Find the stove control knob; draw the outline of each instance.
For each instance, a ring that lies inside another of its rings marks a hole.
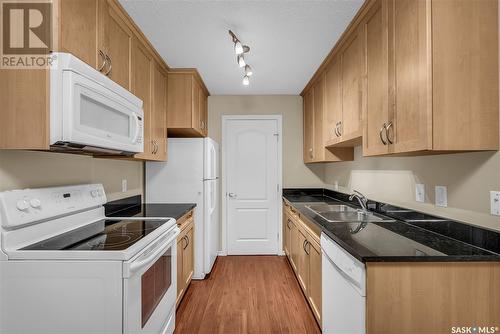
[[[29,203],[25,200],[19,200],[18,202],[17,200],[16,206],[19,211],[24,211],[28,209],[29,207]]]
[[[98,193],[97,190],[93,190],[91,191],[91,195],[93,198],[97,197]]]
[[[38,199],[31,199],[30,202],[31,207],[36,208],[40,208],[41,204],[41,201]]]

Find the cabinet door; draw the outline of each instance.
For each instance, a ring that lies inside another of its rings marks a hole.
[[[167,157],[166,125],[167,107],[167,77],[165,72],[161,69],[157,63],[154,63],[153,70],[153,98],[151,124],[151,134],[153,149],[153,153],[155,160],[166,161]]]
[[[98,13],[98,7],[103,0],[89,0],[67,1],[62,0],[60,4],[60,50],[74,55],[97,70],[104,62],[104,58],[99,54],[99,50],[103,51],[103,46],[99,44],[98,37],[100,34],[99,29],[103,26]]]
[[[284,228],[284,238],[283,236],[284,250],[285,254],[290,258],[291,256],[290,252],[291,236],[292,224],[293,224],[289,215],[285,214],[284,215],[284,222],[283,220]]]
[[[187,243],[184,249],[183,254],[183,273],[184,271],[183,280],[183,284],[187,287],[191,280],[192,276],[194,272],[194,244],[193,233],[194,231],[193,226],[193,222],[189,227],[187,227],[188,231],[186,233],[186,239],[185,239]]]
[[[351,137],[358,133],[361,134],[362,104],[362,100],[364,65],[363,38],[362,33],[362,29],[357,29],[352,34],[341,51],[342,81],[342,122],[340,128],[340,133],[346,137]]]
[[[294,221],[290,219],[289,227],[290,225],[290,257],[289,257],[292,267],[295,272],[297,272],[297,266],[300,248],[299,243],[299,236],[298,229]]]
[[[325,156],[325,145],[323,135],[324,106],[325,79],[323,75],[313,87],[314,91],[314,113],[313,120],[314,124],[313,128],[314,128],[313,144],[314,152],[313,151],[315,161],[324,161],[326,157]]]
[[[131,77],[130,73],[131,69],[131,52],[133,40],[133,34],[132,32],[126,23],[126,19],[122,15],[113,1],[108,0],[107,3],[105,15],[105,37],[106,53],[109,58],[108,60],[108,64],[103,71],[114,81],[130,91],[131,83]]]
[[[209,136],[208,135],[208,96],[205,91],[206,90],[202,90],[202,92],[200,95],[201,99],[200,103],[201,107],[201,125],[202,135],[205,137]]]
[[[384,126],[389,122],[389,90],[388,81],[389,77],[388,66],[388,42],[387,1],[378,0],[369,11],[364,22],[365,32],[366,36],[365,40],[366,64],[366,102],[367,106],[365,114],[365,122],[363,142],[363,153],[365,156],[387,154],[389,146],[385,134]]]
[[[192,107],[192,127],[202,135],[203,131],[201,127],[202,117],[202,90],[200,85],[197,80],[193,76],[192,80],[193,84],[192,85],[192,100],[193,98]]]
[[[177,276],[176,274],[177,280],[176,279],[177,289],[177,293],[176,304],[178,304],[182,295],[184,291],[185,286],[183,278],[184,273],[183,264],[183,254],[184,250],[183,249],[186,243],[185,239],[180,234],[177,240]]]
[[[303,137],[304,135],[303,142],[304,145],[303,150],[303,156],[305,164],[314,160],[314,91],[315,90],[311,89],[307,92],[306,92],[303,98]]]
[[[341,68],[339,59],[336,56],[331,62],[326,70],[325,79],[325,102],[326,106],[325,111],[325,119],[324,124],[325,140],[327,141],[338,137],[335,131],[337,125],[342,119],[342,97],[341,74]]]
[[[151,84],[151,66],[152,59],[150,54],[146,48],[137,40],[134,40],[132,51],[132,92],[143,101],[143,110],[144,114],[143,123],[144,135],[143,139],[144,145],[144,152],[136,155],[137,158],[149,159],[154,157],[152,153],[153,145],[151,145]]]
[[[319,323],[321,324],[322,308],[322,267],[321,248],[319,244],[315,241],[311,239],[308,239],[307,250],[309,253],[309,278],[308,295],[308,299],[314,314]]]
[[[297,238],[299,249],[298,249],[297,272],[297,277],[302,288],[306,296],[308,295],[309,277],[309,257],[307,253],[306,241],[307,241],[306,233],[299,228],[298,231],[298,238]]]
[[[389,40],[394,41],[394,45],[389,45],[391,64],[391,77],[392,85],[391,90],[395,90],[395,101],[394,114],[388,135],[394,145],[391,149],[394,153],[398,153],[432,149],[431,127],[432,115],[430,96],[431,74],[430,43],[430,1],[400,0],[391,0],[389,19]]]

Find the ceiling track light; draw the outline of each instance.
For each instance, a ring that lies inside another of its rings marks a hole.
[[[242,81],[243,85],[247,86],[250,84],[249,77],[253,75],[253,72],[251,66],[247,64],[243,56],[250,51],[250,47],[242,44],[238,37],[229,29],[229,34],[231,37],[234,44],[234,51],[237,57],[236,56],[237,63],[240,68],[243,68],[245,73]]]
[[[245,75],[248,76],[252,76],[253,72],[251,66],[247,64],[245,66]]]
[[[243,79],[243,85],[248,86],[250,82],[249,83],[249,78],[246,74]]]

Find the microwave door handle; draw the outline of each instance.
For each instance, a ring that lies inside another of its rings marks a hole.
[[[140,260],[134,261],[130,263],[129,267],[124,276],[130,277],[141,269],[152,264],[170,247],[173,240],[178,236],[180,232],[178,228],[175,228],[175,231],[170,233],[165,237],[156,243],[162,245],[149,252],[151,253],[145,258]],[[128,275],[126,275],[128,270]]]
[[[139,117],[137,114],[133,113],[134,119],[135,117],[135,122],[136,130],[133,138],[132,141],[134,144],[137,140],[139,135],[140,128],[140,124]]]

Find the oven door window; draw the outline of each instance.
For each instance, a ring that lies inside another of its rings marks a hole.
[[[172,284],[172,250],[170,247],[141,277],[142,328],[144,327],[148,320],[154,312],[161,300]]]

